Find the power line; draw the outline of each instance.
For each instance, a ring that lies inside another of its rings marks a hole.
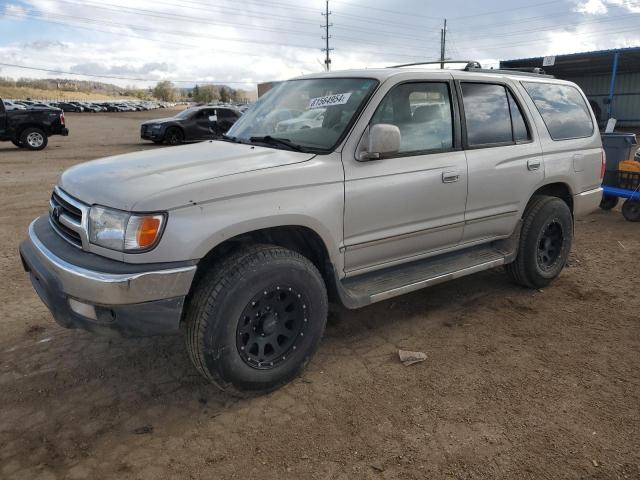
[[[143,26],[126,24],[82,17],[78,17],[62,15],[49,15],[45,17],[41,17],[31,14],[5,14],[5,16],[15,18],[27,18],[46,23],[90,31],[131,38],[162,44],[191,48],[202,49],[202,45],[196,45],[172,40],[168,41],[125,33],[102,30],[93,26],[105,24],[111,28],[132,30],[163,35],[173,35],[181,37],[216,39],[222,39],[233,42],[276,46],[310,50],[316,50],[317,47],[294,44],[256,40],[234,39],[227,39],[223,37],[203,34],[188,34],[182,31],[170,30],[161,30]],[[211,51],[222,53],[229,53],[264,58],[266,54],[261,54],[216,48]],[[403,53],[389,52],[383,52],[389,56],[412,59],[422,58],[422,56]],[[55,21],[50,18],[65,19],[70,18],[74,21],[78,21],[92,26],[79,25],[65,21]],[[361,53],[370,54],[380,54],[380,50],[373,51],[364,49],[358,49]]]
[[[47,68],[36,67],[4,63],[0,63],[0,66],[10,67],[58,74],[82,76],[90,77],[133,81],[154,82],[162,81],[159,79],[150,79],[121,76],[111,75],[104,75],[85,73],[72,72]],[[213,84],[230,84],[253,85],[260,82],[250,81],[223,81],[201,80],[178,80],[170,79],[170,81],[174,83]]]
[[[223,26],[239,26],[250,29],[278,33],[286,33],[291,35],[312,37],[314,35],[310,33],[305,33],[298,30],[290,30],[277,27],[255,26],[246,23],[220,22],[215,22],[205,19],[188,15],[166,13],[130,7],[119,7],[113,4],[105,3],[98,5],[92,2],[76,2],[72,0],[58,0],[58,2],[63,3],[99,9],[121,13],[121,8],[136,15],[145,17],[158,18],[174,21],[186,21],[210,25]],[[356,42],[365,45],[371,45],[378,46],[380,42],[373,42],[356,37],[350,36],[342,36],[342,38]],[[406,47],[406,44],[401,45],[399,44],[386,42],[386,44],[401,47]],[[217,37],[220,39],[230,41],[237,41],[234,39]],[[416,41],[421,41],[421,39],[416,38]],[[259,44],[264,42],[255,42]],[[55,16],[49,13],[48,15]]]

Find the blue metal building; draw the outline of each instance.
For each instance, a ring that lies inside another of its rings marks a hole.
[[[620,127],[640,127],[640,47],[634,47],[561,55],[550,57],[539,57],[501,61],[500,68],[521,68],[542,67],[547,73],[559,78],[575,82],[583,89],[602,125],[611,117],[617,118]]]

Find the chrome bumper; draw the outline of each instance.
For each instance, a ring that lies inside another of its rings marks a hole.
[[[134,304],[183,296],[187,295],[196,271],[195,265],[171,269],[120,274],[97,272],[73,265],[55,255],[36,236],[33,223],[29,226],[28,239],[32,246],[30,252],[36,257],[34,263],[38,264],[56,279],[63,293],[67,296],[98,305],[121,305]],[[31,263],[29,259],[22,257],[26,264]]]
[[[574,195],[573,203],[574,205],[574,217],[579,218],[583,217],[593,212],[598,209],[602,198],[603,189],[600,187],[590,190]]]

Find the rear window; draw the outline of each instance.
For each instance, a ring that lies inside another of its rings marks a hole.
[[[577,88],[567,85],[527,82],[521,82],[532,99],[544,121],[552,140],[562,140],[589,137],[593,134],[594,128],[588,106]]]

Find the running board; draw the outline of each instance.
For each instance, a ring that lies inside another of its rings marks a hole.
[[[505,241],[495,242],[404,264],[399,265],[349,278],[340,281],[337,289],[343,303],[347,308],[357,308],[457,278],[510,263],[515,257],[515,248],[518,243],[511,238]]]

